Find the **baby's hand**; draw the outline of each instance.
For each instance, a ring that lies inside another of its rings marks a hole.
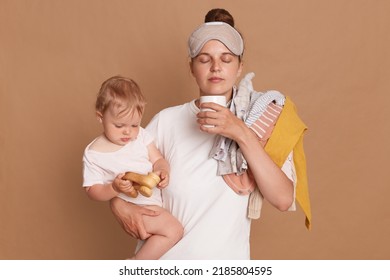
[[[159,184],[156,186],[159,188],[165,188],[169,183],[169,172],[165,170],[157,170],[153,172],[155,173],[159,176],[161,180]]]
[[[133,186],[132,187],[132,182],[128,180],[123,180],[122,177],[124,176],[124,173],[118,174],[112,183],[112,185],[113,189],[117,192],[128,194],[133,193],[135,190]]]

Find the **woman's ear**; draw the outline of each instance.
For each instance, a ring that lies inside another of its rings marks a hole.
[[[97,111],[96,110],[96,115],[97,119],[101,124],[102,122],[103,116],[101,112]]]
[[[241,60],[239,63],[239,67],[237,75],[237,78],[240,76],[243,70],[243,63]]]
[[[193,63],[191,59],[189,61],[189,65],[190,71],[193,77],[194,72],[193,71]]]

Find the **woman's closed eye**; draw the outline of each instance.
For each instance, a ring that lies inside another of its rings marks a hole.
[[[201,63],[206,63],[210,62],[211,58],[207,55],[199,55],[198,57],[198,61]]]
[[[233,56],[230,54],[225,54],[221,56],[221,61],[225,63],[229,63],[233,61]]]

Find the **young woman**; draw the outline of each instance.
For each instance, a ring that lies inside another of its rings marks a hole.
[[[228,183],[227,177],[221,175],[219,160],[209,156],[218,141],[223,139],[234,142],[246,163],[250,181],[254,181],[255,189],[276,208],[282,211],[288,210],[294,203],[294,165],[291,152],[279,167],[271,158],[260,143],[257,135],[237,114],[233,107],[237,105],[236,98],[238,94],[235,84],[243,69],[242,57],[244,49],[243,39],[237,30],[229,24],[234,24],[233,17],[223,9],[211,10],[206,17],[207,22],[198,27],[191,35],[188,42],[191,71],[199,88],[199,96],[214,95],[223,95],[230,104],[227,108],[213,103],[199,104],[199,99],[193,100],[185,104],[163,110],[156,115],[146,128],[155,138],[159,149],[170,164],[171,170],[169,188],[163,190],[163,206],[176,217],[184,227],[184,237],[160,259],[250,259],[250,220],[248,213],[249,193],[239,193],[232,182]],[[111,205],[113,212],[122,225],[129,233],[142,239],[148,238],[140,217],[144,215],[158,215],[158,213],[127,204],[117,199],[113,199]],[[211,109],[214,111],[200,111],[200,106]]]

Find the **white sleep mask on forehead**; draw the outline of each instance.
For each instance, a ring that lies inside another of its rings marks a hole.
[[[217,40],[221,42],[235,55],[239,56],[243,54],[244,47],[243,40],[241,36],[237,30],[228,24],[221,22],[210,22],[200,25],[190,36],[188,42],[189,55],[192,58],[196,57],[199,53],[204,45],[211,40]]]

